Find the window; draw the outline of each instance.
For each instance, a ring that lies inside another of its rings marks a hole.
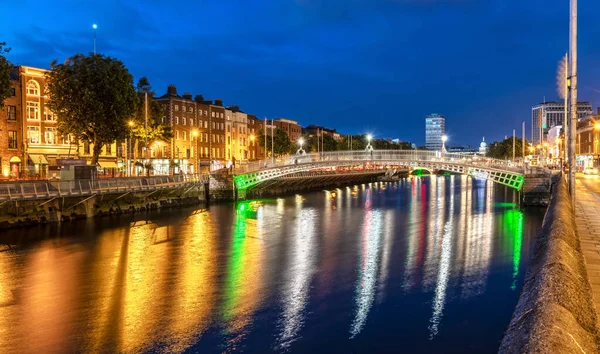
[[[11,96],[14,97],[16,96],[16,90],[15,88],[11,88]]]
[[[174,120],[174,124],[178,125],[179,123],[179,117],[176,116]]]
[[[28,81],[26,89],[27,95],[31,95],[38,96],[40,95],[40,87],[38,83],[34,80],[29,80],[31,81]]]
[[[189,112],[193,113],[194,112],[194,108],[193,107],[189,107]]]
[[[204,116],[208,116],[208,114],[206,110],[204,110]]]
[[[34,120],[39,120],[39,102],[37,102],[27,101],[26,106],[27,115],[27,119]]]
[[[215,122],[213,122],[215,121],[211,122],[211,129],[215,129]]]
[[[17,149],[17,131],[8,131],[8,148],[11,149]]]
[[[204,142],[208,142],[208,133],[204,133]]]
[[[185,112],[186,112],[186,106],[182,106],[182,111]]]
[[[223,130],[224,130],[224,123],[220,123],[220,129]]]
[[[224,118],[224,115],[221,111],[220,116],[220,118]]]
[[[185,131],[183,131],[183,140],[186,141],[187,139],[187,132]]]
[[[163,124],[167,124],[167,119],[164,115],[162,118],[162,122]]]
[[[211,113],[212,118],[213,117],[215,117],[215,113],[213,110]]]
[[[208,129],[208,121],[204,121],[204,128],[207,129]]]
[[[184,117],[182,117],[182,125],[186,125],[186,118]]]
[[[175,140],[179,140],[179,132],[177,129],[175,132]]]
[[[112,148],[111,144],[107,144],[106,146],[105,144],[105,154],[107,155],[111,155],[112,153]]]
[[[84,154],[85,154],[89,155],[90,153],[90,143],[87,141],[85,141],[84,144]]]
[[[56,143],[55,134],[55,128],[50,127],[46,127],[48,128],[45,128],[45,140],[46,144],[52,144],[52,145]]]
[[[28,142],[32,144],[39,144],[40,142],[40,128],[36,126],[29,126],[28,129]]]
[[[175,105],[175,111],[179,111],[179,106],[177,105]]]
[[[7,110],[8,114],[7,119],[10,121],[16,121],[16,106],[7,106]]]
[[[192,126],[194,125],[194,120],[192,119],[189,120],[189,125]]]
[[[44,107],[44,119],[47,121],[55,121],[56,119],[56,117],[51,111],[48,107]]]

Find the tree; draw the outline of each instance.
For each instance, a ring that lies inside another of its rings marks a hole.
[[[11,86],[10,73],[13,67],[12,63],[7,59],[5,55],[10,52],[11,48],[6,47],[6,42],[0,42],[0,109],[4,108],[4,100],[11,96]]]
[[[51,111],[57,115],[57,124],[58,132],[64,135],[71,134],[81,141],[86,141],[94,145],[91,165],[97,164],[99,156],[104,145],[112,143],[116,140],[124,140],[128,134],[128,121],[134,114],[138,105],[138,99],[133,84],[133,77],[121,61],[114,58],[98,54],[87,55],[77,54],[66,60],[64,64],[59,64],[55,61],[51,62],[52,70],[47,73],[47,93],[51,99],[48,104]]]
[[[273,140],[274,155],[279,156],[285,155],[290,153],[293,147],[290,139],[283,129],[277,128],[274,133]],[[260,147],[265,148],[265,139],[264,130],[261,129],[258,134],[258,143]],[[267,137],[267,145],[265,151],[267,152],[266,157],[268,157],[270,152],[272,151],[271,147],[272,143],[271,138],[271,133],[269,130]]]
[[[322,145],[323,151],[337,151],[338,149],[338,143],[332,136],[325,134],[322,136]]]
[[[155,94],[149,81],[146,77],[140,78],[136,87],[138,102],[132,124],[131,130],[134,139],[139,142],[148,145],[157,140],[168,142],[173,136],[172,130],[170,125],[163,123],[162,119],[163,115],[163,111],[160,104],[152,99]],[[146,127],[146,94],[147,96],[148,121]]]
[[[500,159],[512,159],[513,155],[513,138],[511,137],[499,142],[495,142],[489,145],[488,150],[486,156],[488,157]],[[519,158],[522,157],[522,139],[515,139],[515,157]],[[529,153],[529,142],[525,141],[525,150],[526,154]]]

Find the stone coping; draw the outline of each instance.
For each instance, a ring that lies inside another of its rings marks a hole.
[[[600,339],[597,316],[594,306],[591,287],[587,277],[586,265],[581,249],[580,242],[577,232],[571,199],[568,193],[566,183],[563,178],[559,178],[553,192],[552,199],[545,216],[541,233],[536,241],[525,278],[522,292],[507,331],[499,349],[499,353],[600,353]]]

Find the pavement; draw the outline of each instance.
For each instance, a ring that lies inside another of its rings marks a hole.
[[[576,201],[575,206],[576,218],[576,222],[583,254],[587,265],[588,278],[591,284],[592,288],[596,312],[600,317],[600,176],[577,174],[576,181]]]

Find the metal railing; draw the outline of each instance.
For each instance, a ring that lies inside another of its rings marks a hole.
[[[88,196],[96,194],[104,194],[134,192],[153,191],[153,190],[171,188],[193,184],[200,184],[207,183],[209,179],[209,175],[177,175],[173,176],[162,176],[140,177],[116,178],[85,180],[30,181],[4,182],[0,183],[0,201],[15,200],[30,200],[77,196]]]
[[[292,155],[271,159],[260,160],[242,164],[236,166],[235,173],[240,174],[249,173],[267,169],[277,168],[296,164],[300,164],[320,162],[349,161],[366,162],[364,161],[393,162],[393,161],[414,162],[424,161],[431,162],[447,162],[457,164],[462,164],[472,166],[480,166],[519,173],[523,173],[524,169],[524,165],[522,160],[512,161],[495,159],[477,155],[461,153],[442,153],[435,151],[407,150],[375,150],[371,152],[365,151],[339,151],[318,153],[314,153],[303,155]]]

